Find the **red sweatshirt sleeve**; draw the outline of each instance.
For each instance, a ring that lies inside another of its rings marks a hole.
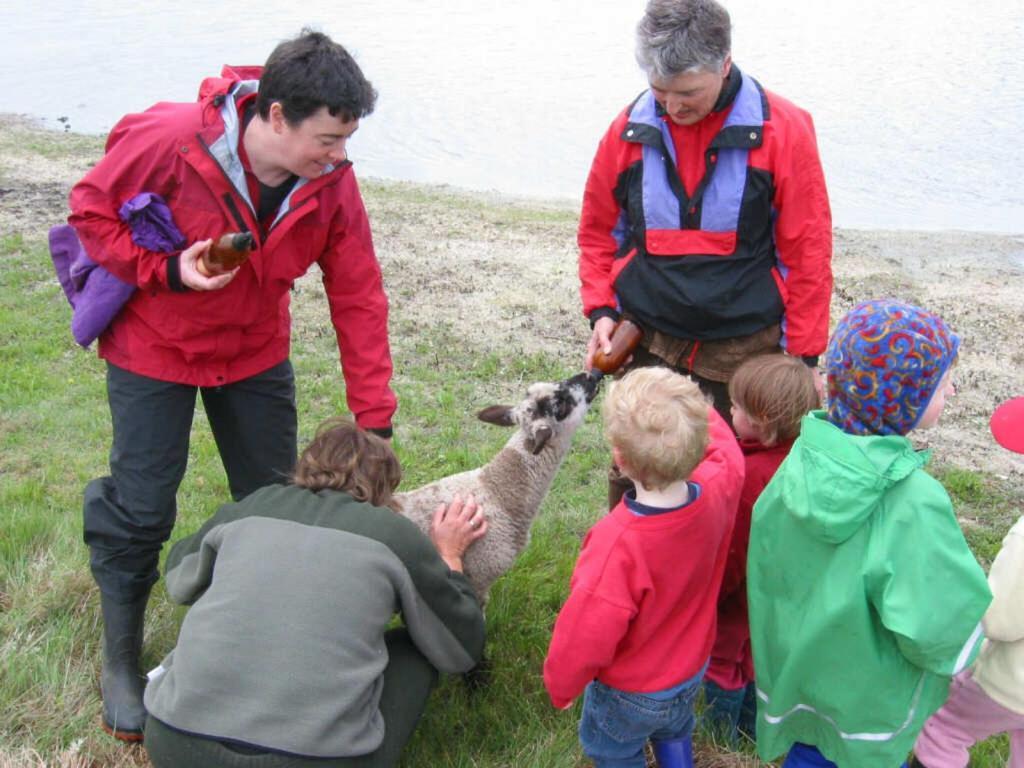
[[[742,491],[745,487],[746,467],[744,457],[732,429],[713,407],[709,407],[709,443],[704,457],[690,479],[699,484],[704,492],[723,501],[735,513],[732,531],[741,523]],[[737,566],[733,552],[737,540],[733,537],[720,591],[720,596],[735,590],[744,577],[746,544],[743,545],[743,562]],[[749,517],[746,525],[749,529]],[[746,538],[750,539],[748,530]]]
[[[367,214],[353,173],[349,172],[341,182],[343,196],[327,250],[319,261],[341,358],[348,407],[362,428],[388,428],[398,404],[390,385],[393,368],[388,339],[388,302],[383,287],[380,267],[375,255]]]
[[[709,493],[729,499],[731,504],[737,504],[745,476],[745,466],[743,454],[732,430],[716,410],[709,406],[708,411],[708,428],[709,436],[708,447],[703,458],[690,479],[697,483]]]

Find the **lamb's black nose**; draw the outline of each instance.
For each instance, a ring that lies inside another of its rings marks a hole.
[[[583,379],[587,402],[591,403],[597,394],[604,376],[603,372],[597,369],[593,369],[585,375]]]

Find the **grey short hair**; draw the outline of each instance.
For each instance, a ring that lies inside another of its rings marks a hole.
[[[645,13],[637,27],[636,60],[649,77],[670,79],[682,73],[702,70],[716,72],[721,69],[731,49],[731,21],[727,10],[714,0],[649,0]]]

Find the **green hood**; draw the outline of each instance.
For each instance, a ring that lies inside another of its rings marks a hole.
[[[892,487],[928,462],[931,453],[914,451],[906,438],[901,436],[850,436],[826,420],[825,411],[816,411],[806,417],[802,423],[800,436],[787,460],[790,470],[781,475],[781,497],[794,516],[814,538],[833,544],[841,543],[851,537],[878,506],[882,498]]]

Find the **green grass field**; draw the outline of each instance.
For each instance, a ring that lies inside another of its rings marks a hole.
[[[88,480],[105,473],[110,433],[102,361],[73,344],[68,327],[70,311],[51,270],[43,232],[0,236],[0,532],[0,768],[19,765],[147,766],[143,750],[124,746],[100,732],[98,595],[88,571],[86,550],[81,541],[81,493]],[[575,737],[578,709],[556,712],[548,702],[539,673],[553,622],[564,596],[581,537],[603,509],[607,455],[595,409],[582,428],[535,525],[532,542],[512,571],[495,585],[487,614],[490,685],[472,692],[460,679],[445,679],[433,699],[402,765],[471,768],[525,766],[569,768],[585,765]],[[484,463],[508,437],[503,430],[477,422],[472,415],[498,392],[503,399],[519,398],[528,383],[572,374],[576,363],[535,355],[497,355],[443,327],[429,336],[395,333],[396,387],[401,406],[395,445],[407,473],[403,488]],[[320,419],[346,411],[332,332],[307,325],[297,330],[292,358],[297,372],[301,443],[310,437]],[[963,514],[974,522],[965,530],[981,561],[989,563],[1016,512],[1019,496],[996,478],[947,467],[939,472]],[[199,409],[193,430],[188,473],[179,495],[179,517],[174,540],[195,530],[229,495],[210,430]],[[159,583],[149,606],[144,662],[152,667],[173,646],[184,609],[172,606]],[[699,765],[758,765],[751,752],[731,754],[702,741],[698,746]],[[1004,738],[977,747],[972,766],[1002,766],[1008,753]],[[313,290],[297,294],[297,300],[325,302]]]

